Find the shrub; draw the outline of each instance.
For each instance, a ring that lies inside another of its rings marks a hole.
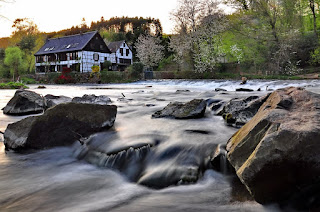
[[[61,74],[55,81],[56,84],[60,84],[73,83],[74,81],[70,74],[71,73],[71,69],[66,67],[64,67],[62,72]]]
[[[9,82],[7,83],[0,83],[0,89],[16,89],[25,88],[29,88],[22,83],[18,82]]]
[[[37,84],[38,83],[35,79],[26,77],[22,77],[21,80],[23,83],[28,84]]]
[[[111,71],[102,71],[101,74],[101,78],[100,78],[102,83],[117,83],[126,82],[127,77],[125,72]]]
[[[129,77],[132,79],[140,79],[143,72],[143,68],[144,68],[143,64],[139,62],[136,62],[134,63],[127,68],[128,74],[129,72]]]

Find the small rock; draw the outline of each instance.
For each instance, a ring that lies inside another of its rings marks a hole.
[[[177,90],[176,93],[179,93],[190,92],[190,90]]]
[[[89,95],[86,94],[81,97],[76,97],[72,99],[72,102],[78,103],[93,104],[106,105],[110,103],[111,103],[111,99],[107,96],[103,95],[97,96],[93,94]]]
[[[175,102],[169,104],[163,109],[154,113],[152,116],[154,118],[163,118],[163,117],[179,119],[186,119],[199,118],[203,117],[206,109],[206,101],[202,99],[195,99],[187,103]]]
[[[253,92],[254,90],[253,89],[243,88],[237,88],[236,91],[239,92]]]
[[[222,92],[220,91],[225,92],[228,90],[221,88],[215,88],[216,93],[217,92]]]
[[[39,84],[38,89],[45,89],[46,87],[42,85],[40,85]]]
[[[154,104],[145,104],[146,107],[153,107],[157,105]]]

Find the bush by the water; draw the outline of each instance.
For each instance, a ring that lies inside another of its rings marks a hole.
[[[128,81],[127,78],[126,74],[125,72],[113,71],[105,71],[105,70],[101,72],[100,79],[102,83],[120,83]]]
[[[72,69],[65,67],[64,67],[62,72],[61,74],[55,81],[56,84],[63,84],[70,83],[74,83],[74,81],[71,75],[70,76],[71,70]]]
[[[28,88],[27,86],[22,83],[18,82],[9,82],[7,83],[0,83],[0,89],[17,89],[24,88]]]
[[[140,79],[142,75],[144,66],[143,65],[143,64],[139,62],[136,62],[134,63],[127,68],[127,70],[131,79]]]
[[[28,84],[37,84],[38,83],[35,79],[27,77],[22,77],[21,80],[23,83]]]

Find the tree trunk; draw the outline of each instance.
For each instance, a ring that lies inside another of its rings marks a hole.
[[[317,31],[316,15],[315,10],[315,5],[314,0],[309,0],[309,6],[312,12],[313,16],[313,21],[314,33],[316,37],[318,36]]]

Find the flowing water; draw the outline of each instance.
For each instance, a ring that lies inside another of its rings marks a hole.
[[[290,86],[301,86],[314,91],[319,91],[320,81],[249,81],[244,87],[263,91],[250,93],[233,91],[240,86],[238,81],[198,81],[168,80],[166,81],[147,81],[128,84],[96,85],[76,85],[64,86],[48,85],[46,89],[39,89],[31,84],[30,89],[43,95],[49,94],[73,97],[80,96],[85,94],[108,95],[118,108],[117,118],[114,127],[108,131],[94,135],[87,141],[90,148],[89,154],[78,142],[70,147],[62,147],[25,154],[4,151],[4,145],[0,141],[0,211],[280,211],[276,205],[263,206],[250,199],[247,193],[233,177],[217,172],[204,166],[218,144],[225,144],[231,136],[237,129],[226,126],[221,117],[214,116],[208,108],[204,118],[192,120],[152,119],[151,115],[173,101],[180,101],[185,102],[195,98],[228,100],[234,97],[244,97],[250,95],[263,95],[267,93],[266,89],[274,89]],[[161,189],[154,189],[137,184],[136,181],[143,182],[148,181],[164,184],[175,179],[176,175],[192,182],[197,181],[191,184],[181,181],[179,186],[171,186]],[[17,117],[7,116],[0,113],[0,131],[4,131],[7,125],[24,117]],[[4,107],[14,94],[15,90],[0,90],[0,108]],[[228,92],[215,92],[214,88],[225,88]]]

